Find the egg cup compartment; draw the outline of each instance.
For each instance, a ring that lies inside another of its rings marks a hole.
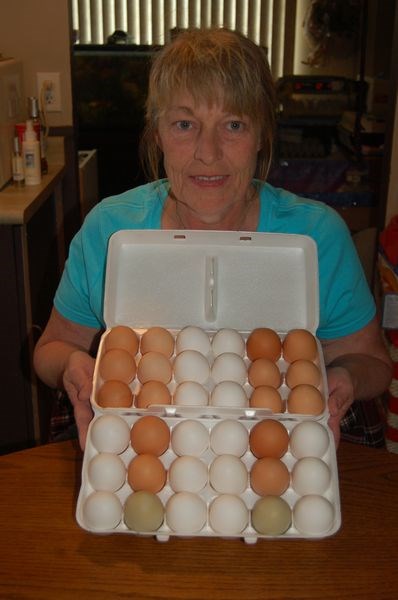
[[[337,466],[334,439],[330,429],[323,423],[311,420],[317,427],[321,426],[325,430],[328,440],[327,448],[320,458],[327,465],[330,475],[330,482],[320,496],[328,501],[333,513],[333,517],[326,531],[308,533],[300,531],[295,525],[294,508],[297,502],[302,496],[293,488],[291,475],[293,467],[300,459],[291,452],[290,441],[286,452],[280,459],[286,466],[290,474],[290,480],[287,490],[279,496],[288,503],[292,513],[290,526],[285,532],[273,535],[259,533],[252,525],[252,510],[255,503],[261,496],[253,491],[250,485],[250,470],[256,459],[248,445],[240,459],[247,469],[247,486],[243,492],[235,495],[242,500],[247,510],[248,524],[241,531],[225,532],[221,533],[213,529],[208,518],[212,501],[221,494],[214,490],[208,479],[204,488],[196,493],[206,504],[206,520],[204,526],[198,531],[179,531],[170,527],[165,509],[163,522],[156,531],[136,531],[129,529],[123,519],[123,509],[119,521],[115,527],[94,527],[85,520],[84,508],[87,498],[96,490],[88,475],[90,462],[102,452],[93,444],[93,430],[97,421],[111,413],[96,413],[89,429],[82,470],[82,483],[77,504],[76,515],[77,521],[82,528],[93,533],[108,534],[115,533],[154,536],[160,541],[167,541],[170,536],[185,537],[202,536],[242,538],[247,543],[255,543],[259,538],[270,539],[318,538],[331,536],[339,529],[341,521]],[[172,440],[173,431],[182,423],[188,421],[203,424],[208,434],[208,448],[196,458],[205,463],[209,473],[213,460],[218,456],[214,451],[211,444],[213,430],[218,424],[231,420],[239,423],[246,429],[248,436],[255,425],[263,421],[271,419],[283,425],[291,438],[291,434],[296,426],[312,419],[288,418],[275,418],[275,415],[260,414],[237,416],[235,411],[216,416],[197,415],[195,408],[189,407],[186,415],[182,416],[176,412],[172,416],[166,406],[162,410],[146,411],[146,415],[158,416],[166,423],[170,432],[170,443],[166,451],[159,457],[167,472],[166,485],[156,494],[165,508],[167,502],[175,493],[169,482],[169,469],[174,460],[181,455],[176,453]],[[126,469],[126,480],[120,488],[112,494],[118,498],[123,508],[128,496],[134,493],[127,480],[127,469],[130,462],[137,455],[130,442],[122,452],[115,452],[122,460]],[[144,416],[142,412],[131,412],[123,414],[112,414],[115,418],[123,421],[129,429]],[[101,510],[98,517],[101,520]]]

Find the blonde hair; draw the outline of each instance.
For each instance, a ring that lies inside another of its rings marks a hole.
[[[221,101],[225,110],[240,115],[247,115],[260,130],[260,140],[261,148],[258,154],[256,176],[265,181],[271,163],[275,128],[275,97],[274,84],[265,51],[240,33],[223,28],[216,29],[195,29],[182,32],[169,44],[164,47],[155,55],[150,72],[148,93],[146,107],[146,124],[141,141],[141,159],[146,173],[153,179],[157,179],[161,176],[162,154],[156,140],[157,125],[159,116],[171,102],[176,90],[189,91],[196,100],[211,104],[215,101]],[[217,90],[221,92],[222,98],[214,97]]]

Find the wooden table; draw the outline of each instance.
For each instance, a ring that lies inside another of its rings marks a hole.
[[[379,450],[342,443],[338,451],[343,525],[335,536],[321,540],[263,540],[248,546],[242,540],[211,538],[173,538],[163,543],[154,539],[124,534],[105,536],[87,533],[76,525],[74,514],[80,482],[81,454],[75,442],[69,441],[40,447],[0,457],[0,600],[31,599],[37,600],[166,599],[217,599],[228,600],[301,599],[338,600],[353,599],[392,600],[398,597],[398,456]]]

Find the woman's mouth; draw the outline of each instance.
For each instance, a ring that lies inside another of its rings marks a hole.
[[[197,185],[209,187],[216,187],[224,184],[228,176],[220,175],[207,176],[203,175],[197,175],[195,176],[190,176],[190,179]]]

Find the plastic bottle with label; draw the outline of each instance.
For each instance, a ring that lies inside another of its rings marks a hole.
[[[22,152],[25,176],[25,185],[36,185],[41,183],[41,164],[40,145],[33,127],[33,123],[31,119],[26,122],[26,130],[24,134],[24,139],[22,145]]]
[[[25,186],[25,180],[23,158],[20,149],[19,139],[17,135],[14,138],[14,146],[12,158],[12,170],[13,182],[15,186],[20,187]]]

